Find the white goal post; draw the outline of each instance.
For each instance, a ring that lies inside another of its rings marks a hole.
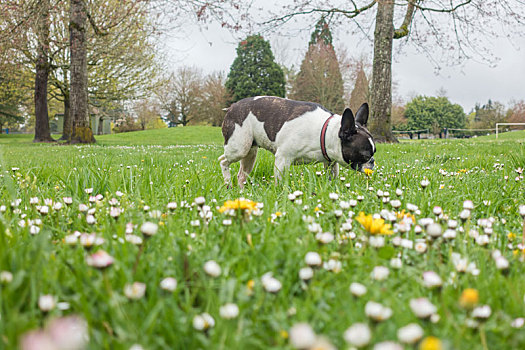
[[[516,125],[525,125],[525,123],[496,123],[496,140],[498,137],[499,126],[503,126]]]

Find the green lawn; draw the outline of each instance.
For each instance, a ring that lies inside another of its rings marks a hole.
[[[139,145],[145,144],[168,145],[183,145],[206,144],[221,144],[223,140],[220,127],[199,126],[160,129],[105,135],[96,135],[97,144],[108,145],[124,145],[128,144]],[[35,135],[29,134],[0,134],[0,144],[12,144],[31,143]],[[58,139],[60,135],[53,134],[54,139]]]
[[[492,136],[461,140],[430,140],[378,146],[377,166],[371,177],[343,168],[339,179],[329,180],[321,164],[294,167],[282,183],[273,184],[273,154],[260,150],[257,165],[245,189],[224,187],[217,159],[222,153],[222,136],[219,128],[188,127],[99,136],[95,145],[75,146],[32,144],[32,135],[0,135],[0,272],[0,348],[15,349],[28,334],[48,339],[58,319],[67,325],[68,315],[76,315],[87,322],[88,349],[129,349],[134,343],[148,349],[293,349],[296,336],[292,326],[307,322],[320,342],[321,336],[338,349],[349,349],[344,333],[353,324],[365,323],[372,333],[368,348],[385,341],[409,341],[397,331],[412,322],[420,326],[425,342],[413,335],[414,345],[405,344],[407,349],[427,348],[432,335],[440,340],[443,349],[525,349],[525,332],[518,319],[525,317],[525,252],[522,243],[523,221],[517,208],[525,203],[525,181],[519,174],[525,166],[525,132],[504,133],[496,142]],[[384,236],[384,242],[371,235],[357,219],[360,212],[386,216],[394,233]],[[250,214],[234,211],[234,217],[220,210],[225,201],[242,197],[262,204],[262,208]],[[364,310],[369,301],[379,302],[393,312],[390,318],[375,322]],[[86,259],[102,249],[115,260],[105,270],[89,266]],[[94,233],[104,242],[90,247],[69,244],[76,233]],[[312,267],[313,278],[301,280],[307,252],[318,252],[323,264]],[[422,305],[411,310],[411,299],[425,298],[436,307],[431,317],[421,318],[416,315],[425,309]],[[480,299],[470,307],[459,302],[464,289],[476,289]],[[425,287],[423,272],[434,271],[442,280],[441,287]],[[158,232],[149,239],[140,230],[145,221],[158,224]],[[220,275],[212,278],[202,267],[212,259],[220,266]],[[162,289],[160,283],[166,277],[174,277],[178,283],[174,292]],[[366,286],[367,292],[357,298],[348,288],[355,281]],[[49,294],[56,305],[45,312],[38,299]],[[430,237],[438,226],[425,227],[425,218],[434,220],[445,235]],[[134,282],[145,283],[145,295],[136,287],[130,295],[125,286]],[[238,306],[238,315],[225,313],[220,308],[229,302]],[[473,202],[469,218],[459,219],[466,200]],[[491,308],[487,319],[475,316],[486,309],[471,310],[486,304]],[[214,326],[198,317],[204,312],[212,316]],[[197,197],[204,197],[205,205],[194,203]],[[288,196],[296,191],[303,193],[292,200]],[[78,335],[78,328],[61,334]],[[142,237],[140,245],[129,242]],[[168,209],[168,203],[176,203],[176,208]]]
[[[223,140],[220,127],[196,126],[191,127],[179,127],[175,128],[151,130],[110,135],[101,135],[96,137],[98,142],[102,144],[119,144],[117,145],[127,144],[140,145],[138,144],[175,145],[215,144],[221,144]]]

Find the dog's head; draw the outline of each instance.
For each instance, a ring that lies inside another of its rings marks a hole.
[[[341,126],[339,132],[339,137],[341,141],[343,158],[346,163],[350,165],[353,170],[364,171],[364,169],[373,169],[374,165],[374,160],[373,155],[377,151],[372,136],[366,127],[369,114],[369,108],[367,103],[364,103],[357,112],[355,118],[352,112],[349,108],[345,109],[341,121]]]

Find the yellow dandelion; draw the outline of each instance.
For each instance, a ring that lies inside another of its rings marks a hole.
[[[443,349],[442,341],[438,338],[433,336],[428,336],[422,340],[419,346],[419,350],[439,350]]]
[[[366,231],[373,235],[379,234],[384,235],[390,235],[394,233],[391,229],[391,225],[385,223],[384,219],[380,218],[373,218],[372,214],[367,215],[362,212],[360,212],[356,220],[364,227]]]
[[[407,219],[411,219],[414,224],[416,221],[415,216],[411,213],[408,212],[404,209],[399,212],[396,213],[397,218],[401,220],[407,218]]]
[[[254,291],[255,283],[253,279],[252,279],[248,281],[246,285],[247,289],[247,293],[248,295],[252,295]]]
[[[468,288],[463,291],[461,296],[459,302],[462,307],[470,309],[471,308],[475,306],[479,301],[479,293],[476,289],[470,288]]]
[[[281,338],[286,339],[288,339],[288,335],[289,336],[287,331],[285,330],[281,330],[280,333]]]
[[[365,168],[364,171],[365,175],[370,176],[373,174],[373,170],[368,168]]]
[[[516,234],[511,232],[510,231],[507,235],[507,237],[509,241],[513,241],[516,237]]]
[[[240,199],[226,201],[223,205],[218,211],[222,213],[229,210],[244,210],[250,212],[256,209],[257,203],[253,201],[241,198],[238,198]]]
[[[521,255],[525,257],[525,249],[519,250],[521,249],[517,249],[513,250],[513,255],[514,257],[518,257],[520,254],[521,252]]]

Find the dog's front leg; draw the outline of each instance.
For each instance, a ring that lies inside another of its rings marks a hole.
[[[325,172],[329,167],[330,169],[329,180],[335,179],[338,177],[339,169],[339,164],[335,162],[331,163],[332,164],[324,163]]]
[[[339,164],[337,162],[333,162],[331,166],[331,173],[332,177],[334,180],[337,179],[339,172]]]
[[[277,153],[275,157],[275,164],[274,171],[275,183],[277,184],[287,172],[292,162],[292,160],[283,156],[278,153]]]
[[[226,158],[224,154],[218,158],[221,168],[225,184],[229,187],[230,185],[231,187],[231,176],[229,167],[230,163]]]

